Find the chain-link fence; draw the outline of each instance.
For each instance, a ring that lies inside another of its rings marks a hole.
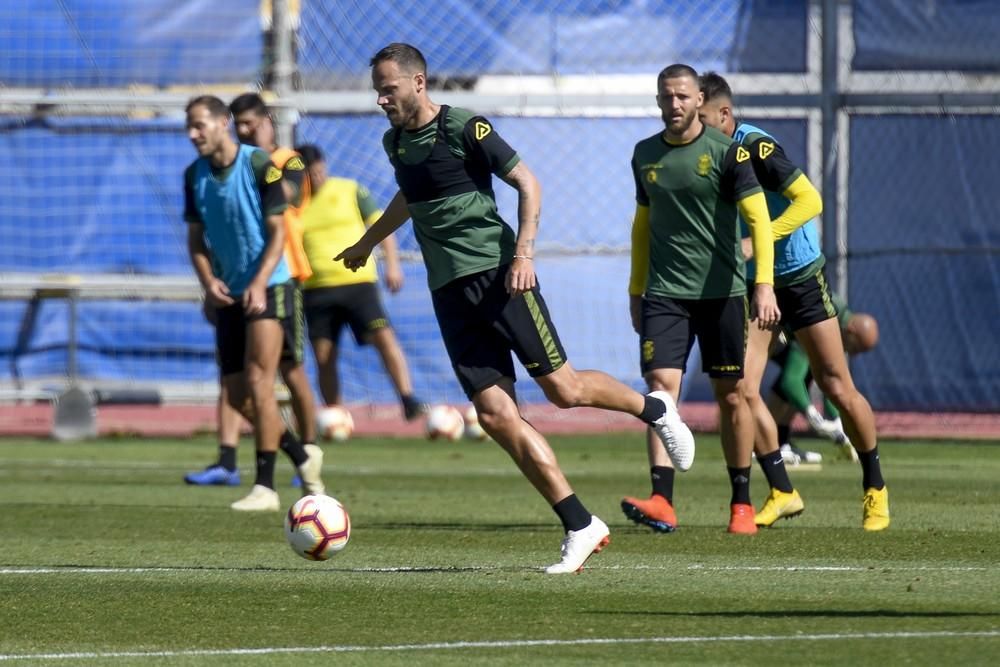
[[[726,73],[748,118],[773,133],[833,203],[823,221],[832,270],[854,307],[879,316],[883,336],[880,348],[854,362],[859,382],[878,409],[996,410],[1000,405],[1000,352],[993,342],[1000,290],[994,200],[988,183],[1000,93],[996,51],[985,46],[1000,27],[1000,10],[988,2],[838,2],[834,0],[663,2],[580,0],[328,2],[317,0],[210,2],[80,0],[76,2],[4,3],[0,8],[0,139],[14,172],[0,183],[0,274],[43,286],[45,273],[76,273],[86,291],[91,275],[131,276],[190,277],[181,219],[181,171],[195,157],[183,133],[183,105],[192,94],[211,91],[227,101],[238,92],[263,88],[281,110],[294,112],[296,141],[320,144],[336,173],[363,181],[384,205],[396,187],[379,139],[388,126],[370,89],[368,59],[385,43],[404,40],[420,47],[428,59],[434,100],[484,112],[539,176],[544,189],[539,268],[544,291],[571,358],[578,367],[596,366],[637,385],[637,342],[627,322],[625,290],[634,192],[628,165],[633,144],[662,127],[653,100],[656,72],[673,61]],[[79,310],[75,331],[85,380],[160,384],[185,383],[208,396],[214,395],[212,330],[201,325],[195,286],[188,304],[92,301]],[[49,303],[30,327],[24,289],[5,290],[1,281],[0,386],[54,383],[71,337],[65,307]],[[434,400],[461,400],[437,333],[411,228],[400,230],[409,285],[386,302],[412,366],[416,389]],[[351,402],[391,402],[394,396],[376,355],[344,340],[344,395]],[[513,191],[498,183],[500,211],[514,224]],[[524,399],[542,398],[524,382]],[[708,398],[695,381],[693,397]]]

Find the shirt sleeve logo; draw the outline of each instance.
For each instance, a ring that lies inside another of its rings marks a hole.
[[[760,142],[758,145],[759,158],[763,160],[767,159],[775,150],[775,144],[772,142]]]
[[[305,169],[304,163],[300,157],[295,156],[289,159],[285,165],[285,169],[296,171],[301,171]]]
[[[475,137],[477,141],[481,141],[491,133],[492,129],[489,123],[484,121],[476,121],[475,126],[474,124]]]
[[[750,159],[750,154],[744,147],[740,146],[737,150],[736,155],[736,162],[741,163],[746,161]]]
[[[710,155],[706,153],[701,155],[698,159],[696,168],[697,172],[700,176],[706,176],[711,172],[712,162]]]
[[[274,165],[269,166],[264,179],[266,184],[270,184],[280,180],[282,176],[282,171],[275,167]]]
[[[645,176],[647,182],[653,184],[657,183],[657,174],[655,169],[648,169]]]

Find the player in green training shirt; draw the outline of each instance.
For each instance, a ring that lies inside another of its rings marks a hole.
[[[545,570],[553,574],[579,571],[588,557],[608,543],[609,528],[583,506],[565,478],[546,439],[521,416],[515,398],[512,352],[558,407],[592,406],[634,414],[656,430],[679,468],[686,469],[694,458],[694,440],[668,395],[643,395],[599,371],[576,371],[569,363],[538,287],[533,262],[540,211],[540,187],[534,175],[484,116],[434,103],[428,98],[426,63],[417,48],[396,42],[380,50],[371,60],[373,86],[391,125],[383,140],[400,189],[381,216],[356,243],[335,257],[354,271],[364,265],[375,245],[411,217],[427,270],[434,309],[449,357],[463,389],[474,403],[482,426],[510,455],[527,478],[558,514],[565,532],[559,561]],[[494,174],[519,192],[517,234],[498,213],[492,185]]]
[[[748,489],[754,435],[753,416],[743,393],[743,373],[749,310],[738,212],[749,222],[758,265],[753,304],[753,318],[761,328],[776,326],[780,316],[773,289],[773,232],[765,201],[747,150],[717,130],[704,126],[698,116],[702,101],[697,72],[687,65],[674,64],[661,71],[657,80],[657,101],[666,129],[636,144],[632,160],[637,205],[632,234],[632,270],[629,289],[633,326],[641,337],[641,364],[643,375],[651,389],[666,391],[677,399],[689,351],[697,336],[703,359],[703,368],[709,375],[720,408],[721,438],[732,489],[728,532],[750,534],[757,532]],[[668,532],[677,524],[671,504],[673,469],[653,470],[654,491],[659,504],[654,513],[628,497],[621,502],[624,513],[634,520]]]

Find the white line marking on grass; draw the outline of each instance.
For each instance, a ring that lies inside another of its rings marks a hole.
[[[464,642],[442,642],[419,644],[379,645],[341,645],[306,647],[279,647],[145,651],[82,652],[38,654],[0,654],[0,661],[37,660],[136,658],[205,657],[210,656],[328,653],[396,652],[471,649],[498,649],[561,646],[704,643],[743,642],[859,640],[964,638],[987,638],[1000,637],[1000,630],[987,631],[955,631],[862,633],[835,633],[780,635],[757,635],[619,638],[548,639]]]
[[[687,570],[722,571],[761,571],[794,572],[798,571],[809,572],[858,572],[877,571],[881,572],[894,570],[905,571],[965,571],[974,572],[991,570],[991,568],[972,566],[896,566],[892,565],[866,566],[826,566],[794,565],[782,566],[778,565],[770,566],[743,566],[739,565],[727,566],[708,566],[696,564],[687,566]],[[644,566],[636,566],[636,569],[640,569]]]
[[[200,567],[124,567],[53,566],[49,567],[0,567],[0,575],[92,574],[137,574],[246,572],[267,573],[282,572],[309,573],[313,572],[367,574],[420,573],[437,573],[444,574],[507,571],[515,572],[541,570],[541,568],[514,566],[398,566],[376,567],[330,567],[318,566],[314,568],[275,567],[271,568],[250,567],[240,568],[204,566]],[[849,573],[902,571],[909,572],[982,572],[991,568],[972,566],[896,566],[892,565],[870,566],[810,566],[806,565],[772,566],[711,566],[692,564],[684,568],[690,571],[716,572],[721,571],[774,572],[845,572]],[[674,566],[656,566],[637,564],[631,565],[588,566],[586,570],[605,571],[678,571]]]

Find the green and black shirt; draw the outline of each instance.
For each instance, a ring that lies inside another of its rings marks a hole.
[[[383,136],[383,145],[395,170],[396,181],[407,201],[415,232],[427,268],[429,288],[434,290],[457,278],[493,268],[510,261],[514,253],[516,234],[498,213],[492,183],[493,174],[503,177],[520,161],[519,156],[498,134],[487,119],[470,111],[443,105],[437,117],[426,125],[415,130],[391,129]]]
[[[662,132],[641,141],[635,147],[632,163],[638,205],[649,207],[650,251],[646,294],[679,299],[715,299],[746,294],[745,269],[740,243],[741,239],[737,201],[761,191],[747,150],[722,133],[706,126],[696,139],[684,145],[674,145],[667,142]]]

